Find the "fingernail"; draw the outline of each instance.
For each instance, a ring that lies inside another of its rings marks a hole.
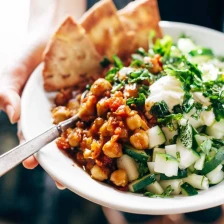
[[[55,182],[56,185],[59,190],[63,190],[67,188],[65,187],[59,183],[57,182]]]
[[[13,118],[15,112],[14,108],[10,105],[7,105],[6,108],[6,113],[7,113],[11,123],[14,124],[15,122],[14,123]]]

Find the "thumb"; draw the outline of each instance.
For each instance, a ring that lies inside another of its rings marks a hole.
[[[2,107],[1,109],[5,111],[8,115],[9,119],[10,119],[11,123],[14,123],[18,121],[20,116],[20,97],[18,93],[15,90],[11,89],[6,89],[5,91],[1,91],[0,94],[0,98]]]
[[[17,56],[15,60],[12,60],[11,64],[7,65],[1,72],[0,77],[1,86],[0,91],[0,110],[4,110],[8,115],[12,124],[18,121],[20,116],[20,95],[26,82],[33,71],[37,65],[41,62],[42,54],[46,44],[46,39],[41,39],[37,41],[35,40],[31,42],[21,51],[19,56]]]

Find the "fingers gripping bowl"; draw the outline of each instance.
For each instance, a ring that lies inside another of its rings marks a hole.
[[[126,192],[121,192],[116,189],[92,180],[79,166],[71,165],[75,163],[67,157],[64,153],[56,148],[55,143],[52,143],[35,155],[40,163],[50,175],[70,189],[75,192],[86,198],[102,205],[125,211],[146,214],[163,214],[184,212],[196,210],[214,206],[223,203],[222,190],[223,182],[204,191],[199,191],[197,195],[193,197],[188,197],[176,196],[172,198],[161,199],[161,198],[154,199],[154,198],[143,197],[139,194],[135,194]],[[45,93],[42,87],[42,81],[40,77],[41,72],[39,68],[32,76],[24,92],[22,103],[22,127],[26,138],[30,138],[51,125],[51,116],[50,111],[52,107],[52,102],[48,99],[52,99],[51,95]],[[213,49],[215,55],[221,55],[224,49],[221,49],[223,38],[222,34],[211,30],[183,24],[161,22],[160,25],[164,33],[172,36],[175,43],[179,43],[178,38],[183,32],[193,40],[198,45]],[[202,175],[195,171],[196,167],[181,167],[178,161],[178,168],[183,170],[187,169],[187,174]],[[164,191],[170,184],[172,189],[172,179],[165,187],[161,185],[160,180],[156,179],[158,183]],[[156,173],[161,173],[163,177],[168,177],[172,174],[160,170]],[[130,105],[131,113],[134,111],[144,120],[141,114],[139,114],[138,110]],[[195,182],[184,181],[198,189],[198,186],[193,186]],[[170,115],[172,111],[169,111],[170,103],[165,99],[168,109]],[[178,125],[186,126],[186,123],[178,121]],[[178,99],[182,97],[182,92],[178,91]],[[140,129],[147,132],[147,128],[143,129],[142,120]],[[194,129],[204,125],[203,123],[196,127],[194,123],[189,123],[194,125]],[[132,130],[128,137],[130,138],[136,130]],[[150,149],[151,158],[153,159],[153,150]],[[157,123],[161,130],[164,126]],[[173,169],[168,168],[164,171],[173,171]],[[160,197],[163,192],[156,192]],[[146,118],[146,124],[149,126],[146,115],[144,114]],[[152,88],[151,92],[153,97],[153,91],[157,91]],[[214,145],[213,139],[208,138],[207,141],[211,140]],[[199,186],[207,186],[206,182],[201,185]],[[205,178],[202,182],[208,178],[204,173]],[[169,148],[165,151],[168,155]],[[151,189],[146,191],[153,193]],[[41,111],[36,108],[42,107]],[[200,134],[198,130],[200,136],[209,136]],[[127,143],[132,146],[131,141]],[[218,174],[222,172],[217,169]],[[151,197],[154,194],[147,194]],[[35,125],[35,129],[30,127]],[[184,120],[195,118],[191,117]],[[137,164],[139,161],[134,159]],[[142,112],[146,109],[144,106]],[[217,135],[215,139],[220,138]],[[180,185],[179,181],[176,186]],[[197,60],[201,59],[197,56]],[[162,76],[157,82],[163,78]],[[216,40],[211,42],[211,39]],[[38,121],[33,121],[39,118]],[[158,117],[161,119],[165,117]],[[194,171],[189,170],[192,168]],[[158,99],[156,102],[160,102]],[[171,82],[172,80],[167,80]],[[122,148],[122,153],[124,153]]]

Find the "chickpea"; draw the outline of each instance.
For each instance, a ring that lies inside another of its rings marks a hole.
[[[80,107],[79,110],[78,115],[79,113],[79,118],[84,121],[88,121],[94,118],[95,114],[95,108],[96,110],[95,105],[97,100],[95,96],[91,95],[87,96],[83,101],[83,102]]]
[[[90,90],[91,91],[93,95],[98,96],[102,96],[104,92],[109,91],[113,88],[112,87],[110,83],[106,80],[102,78],[100,78],[96,80],[91,87]]]
[[[132,84],[125,85],[124,94],[124,96],[125,98],[136,97],[138,93],[138,91],[136,83]]]
[[[128,127],[130,130],[134,130],[140,128],[142,123],[142,119],[141,118],[138,114],[134,114],[133,116],[130,116],[126,118],[126,122]]]
[[[91,168],[90,173],[91,171],[91,177],[94,179],[101,181],[108,179],[109,174],[109,170],[105,168],[101,167],[97,165],[95,165]]]
[[[147,63],[152,65],[151,69],[150,67],[150,72],[153,72],[151,73],[156,74],[162,71],[162,68],[160,64],[159,65],[160,56],[156,55],[154,58],[146,57],[144,57],[144,63]]]
[[[121,144],[120,144],[113,140],[113,137],[111,140],[105,143],[102,150],[103,150],[104,154],[110,158],[120,158],[118,157],[122,156],[123,152],[122,154],[122,148]]]
[[[100,134],[105,137],[108,136],[110,136],[114,133],[111,133],[111,132],[107,130],[108,122],[105,122],[101,127],[99,131]]]
[[[117,186],[121,186],[123,187],[127,185],[128,181],[128,177],[126,171],[124,170],[119,169],[119,170],[114,171],[111,175],[110,180]]]
[[[72,90],[70,89],[63,89],[58,93],[57,94],[55,100],[55,104],[58,106],[65,106],[72,97]]]
[[[103,99],[99,100],[96,106],[97,108],[97,115],[100,117],[106,116],[107,111],[108,113],[109,108],[107,102],[107,98],[101,98]]]
[[[59,106],[59,107],[54,108],[52,112],[53,122],[55,124],[61,123],[60,122],[65,120],[69,118],[70,117],[70,113],[68,109],[67,108],[63,106]]]
[[[148,136],[146,132],[140,129],[136,129],[138,130],[135,130],[134,134],[130,137],[130,143],[137,149],[142,150],[147,149],[149,145],[149,141]]]
[[[82,130],[79,128],[75,128],[68,136],[68,140],[70,145],[73,147],[77,147],[80,143],[82,139]]]
[[[94,159],[95,159],[100,155],[102,147],[102,143],[99,141],[97,141],[94,139],[91,145],[91,150],[92,154],[91,152],[91,158]]]

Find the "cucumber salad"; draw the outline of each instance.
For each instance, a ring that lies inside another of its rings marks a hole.
[[[93,179],[107,183],[119,190],[143,194],[148,197],[167,197],[180,194],[190,196],[198,194],[198,190],[206,190],[210,187],[219,183],[224,179],[224,69],[224,61],[222,57],[214,55],[213,51],[205,46],[199,46],[190,38],[183,35],[174,43],[170,36],[165,36],[161,39],[157,39],[155,43],[149,40],[149,51],[139,48],[129,59],[123,60],[114,55],[112,61],[106,58],[100,63],[104,69],[105,78],[98,79],[91,85],[87,86],[88,92],[84,98],[76,97],[75,105],[71,105],[74,99],[65,106],[58,105],[52,112],[56,123],[61,121],[61,114],[66,113],[65,119],[77,112],[80,118],[73,130],[69,129],[58,139],[57,144],[61,150],[65,150],[90,174]]]

